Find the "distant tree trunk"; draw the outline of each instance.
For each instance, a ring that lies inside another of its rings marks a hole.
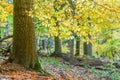
[[[74,39],[72,39],[70,40],[69,41],[70,53],[69,59],[70,63],[72,63],[73,65],[74,61],[74,55],[75,49],[74,51],[75,48]]]
[[[84,42],[83,46],[85,47],[83,47],[84,51],[83,49],[84,54],[91,56],[92,56],[92,44],[93,43],[89,42],[90,43]]]
[[[84,48],[84,54],[91,56],[92,56],[92,43],[90,42],[86,43],[88,42],[84,42],[84,46],[83,44]],[[88,38],[91,39],[91,35],[89,34],[88,33]]]
[[[84,54],[91,56],[92,56],[92,43],[89,42],[87,45],[87,42],[84,42],[84,46],[83,44],[84,48]]]
[[[45,50],[46,48],[46,41],[44,40],[42,40],[42,49]]]
[[[9,34],[9,27],[7,23],[4,29],[5,31],[4,36],[8,36]]]
[[[2,35],[2,33],[0,28],[0,40],[2,37],[1,33]]]
[[[80,52],[80,39],[77,39],[76,42],[76,52],[75,56],[79,56]]]
[[[69,45],[70,43],[70,63],[74,64],[74,50],[75,52],[74,48],[75,49],[74,45],[75,47],[74,40],[75,39],[71,39]],[[68,1],[70,5],[70,8],[72,9],[71,13],[73,18],[75,15],[75,5],[73,0],[68,0]],[[72,34],[71,36],[74,36],[74,32],[72,31],[71,30]],[[73,19],[74,21],[74,18]]]
[[[14,2],[14,21],[13,36],[13,55],[12,53],[11,57],[14,61],[14,62],[24,66],[26,68],[35,68],[35,67],[38,63],[38,57],[36,52],[36,48],[35,33],[34,27],[33,18],[27,15],[26,12],[26,11],[30,11],[29,10],[33,9],[33,0],[13,0]],[[40,66],[39,67],[40,69]]]
[[[55,55],[57,56],[61,56],[62,50],[61,43],[61,39],[60,41],[59,37],[55,37]]]
[[[83,51],[86,56],[88,53],[88,52],[87,48],[88,50],[87,46],[87,42],[84,42],[83,45]]]

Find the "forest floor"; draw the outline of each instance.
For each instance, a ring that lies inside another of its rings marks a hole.
[[[94,74],[93,71],[90,69],[86,67],[87,68],[83,67],[77,66],[72,65],[60,58],[48,57],[42,57],[44,58],[40,58],[40,61],[43,69],[51,75],[44,75],[38,72],[31,70],[27,70],[25,69],[21,66],[17,64],[12,63],[8,63],[3,65],[0,65],[0,80],[112,80],[108,77],[110,76],[105,76],[99,77],[101,76],[95,76],[95,72]],[[0,63],[4,61],[5,60],[0,59]]]

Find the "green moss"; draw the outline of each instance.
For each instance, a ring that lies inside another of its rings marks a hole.
[[[46,74],[46,71],[42,69],[41,65],[38,59],[37,61],[34,68],[35,70],[43,74]]]

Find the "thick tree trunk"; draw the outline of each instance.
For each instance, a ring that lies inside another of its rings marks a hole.
[[[34,27],[33,18],[29,16],[27,16],[29,15],[25,12],[30,10],[33,9],[33,0],[14,0],[14,21],[13,36],[13,53],[11,58],[14,59],[14,62],[22,65],[27,68],[34,68],[36,63],[38,59],[36,52],[35,36],[35,34]]]
[[[59,37],[55,37],[55,55],[57,56],[61,56],[62,50],[61,43],[61,39],[60,41]]]
[[[69,60],[72,65],[74,62],[74,51],[75,53],[74,48],[75,48],[74,45],[75,47],[74,40],[75,39],[70,39],[72,40],[69,40],[70,52]]]
[[[75,56],[79,56],[80,52],[80,39],[77,39],[76,42],[76,52]]]

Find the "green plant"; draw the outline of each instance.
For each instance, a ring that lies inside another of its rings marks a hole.
[[[113,65],[111,64],[106,64],[108,65],[104,65],[103,69],[105,70],[98,70],[94,68],[96,67],[92,67],[91,72],[92,70],[92,72],[96,78],[107,77],[111,78],[113,80],[119,80],[120,78],[120,73],[119,73],[117,68]]]
[[[59,66],[60,64],[60,62],[56,59],[54,58],[48,57],[46,58],[40,58],[40,62],[45,62],[53,64],[55,66]]]

